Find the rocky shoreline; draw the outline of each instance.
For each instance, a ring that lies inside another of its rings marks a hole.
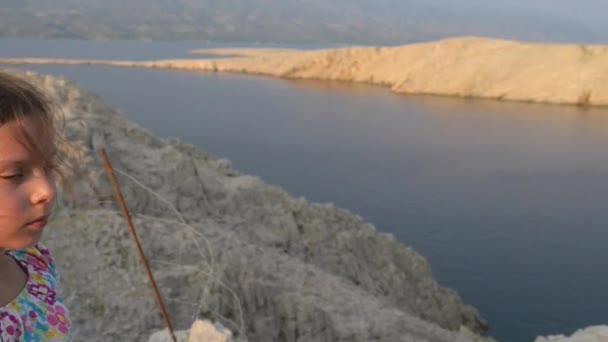
[[[233,58],[142,61],[122,61],[33,58],[0,58],[0,64],[42,64],[103,65],[121,67],[163,68],[195,71],[244,73],[292,79],[308,79],[332,81],[365,83],[387,87],[396,93],[450,96],[585,106],[608,106],[608,46],[525,43],[505,40],[466,37],[393,47],[354,47],[338,49],[321,50],[259,49],[218,49],[193,51],[199,54],[229,56]]]
[[[27,77],[46,91],[60,104],[64,117],[64,134],[74,145],[69,155],[74,167],[68,171],[69,186],[62,194],[57,212],[44,239],[54,252],[62,272],[61,281],[66,300],[72,311],[78,340],[91,341],[124,340],[145,340],[153,331],[162,329],[163,325],[124,221],[115,204],[111,187],[97,150],[104,146],[120,175],[121,185],[176,328],[185,329],[198,317],[221,323],[242,338],[257,341],[491,341],[482,335],[489,328],[473,307],[464,304],[453,290],[440,286],[433,277],[428,261],[387,234],[381,233],[360,217],[330,204],[317,204],[293,197],[280,188],[265,184],[255,176],[244,175],[233,169],[229,161],[213,157],[193,146],[176,140],[159,139],[104,103],[101,99],[63,79],[27,72]]]

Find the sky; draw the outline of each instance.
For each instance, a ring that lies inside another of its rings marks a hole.
[[[471,33],[479,32],[483,33],[484,29],[494,30],[497,35],[501,31],[506,35],[515,35],[515,38],[524,39],[528,36],[533,40],[549,40],[553,41],[599,43],[608,44],[608,20],[605,15],[608,11],[608,0],[510,0],[506,1],[498,0],[387,0],[397,13],[406,14],[410,8],[427,8],[429,13],[464,29],[470,28]],[[377,6],[377,0],[363,0],[371,7]]]
[[[68,36],[134,38],[159,39],[191,39],[202,36],[206,39],[252,39],[273,41],[300,40],[345,42],[355,43],[358,38],[366,42],[391,42],[396,44],[454,36],[472,35],[532,41],[575,43],[608,44],[608,20],[604,18],[608,12],[608,0],[103,0],[53,0],[52,4],[47,0],[0,0],[0,33],[17,30],[21,24],[21,35],[54,36],[64,34]],[[14,20],[11,11],[26,7],[29,21]],[[260,22],[250,21],[250,17],[257,17]],[[238,32],[234,36],[223,31]],[[46,14],[42,19],[38,19],[40,13]],[[196,18],[191,23],[186,17]],[[164,34],[149,34],[150,31]]]

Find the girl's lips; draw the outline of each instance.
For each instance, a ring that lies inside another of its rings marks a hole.
[[[36,220],[30,222],[26,224],[29,228],[30,227],[38,229],[45,227],[47,223],[48,219],[48,215],[46,215]]]

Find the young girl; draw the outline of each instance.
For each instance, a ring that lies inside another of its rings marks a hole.
[[[57,135],[54,129],[51,106],[44,96],[29,83],[16,77],[0,72],[0,341],[70,341],[70,323],[67,310],[57,294],[58,281],[54,261],[48,249],[41,246],[39,241],[51,213],[56,193],[53,165],[55,157]]]

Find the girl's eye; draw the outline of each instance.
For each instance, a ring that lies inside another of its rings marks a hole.
[[[26,169],[22,168],[18,167],[20,168],[8,169],[6,170],[2,173],[0,173],[0,178],[7,181],[11,183],[19,183],[23,181],[24,181],[27,176],[28,171]]]
[[[2,178],[13,182],[17,182],[23,179],[25,175],[22,173],[15,173],[13,174],[9,174],[0,176]]]

